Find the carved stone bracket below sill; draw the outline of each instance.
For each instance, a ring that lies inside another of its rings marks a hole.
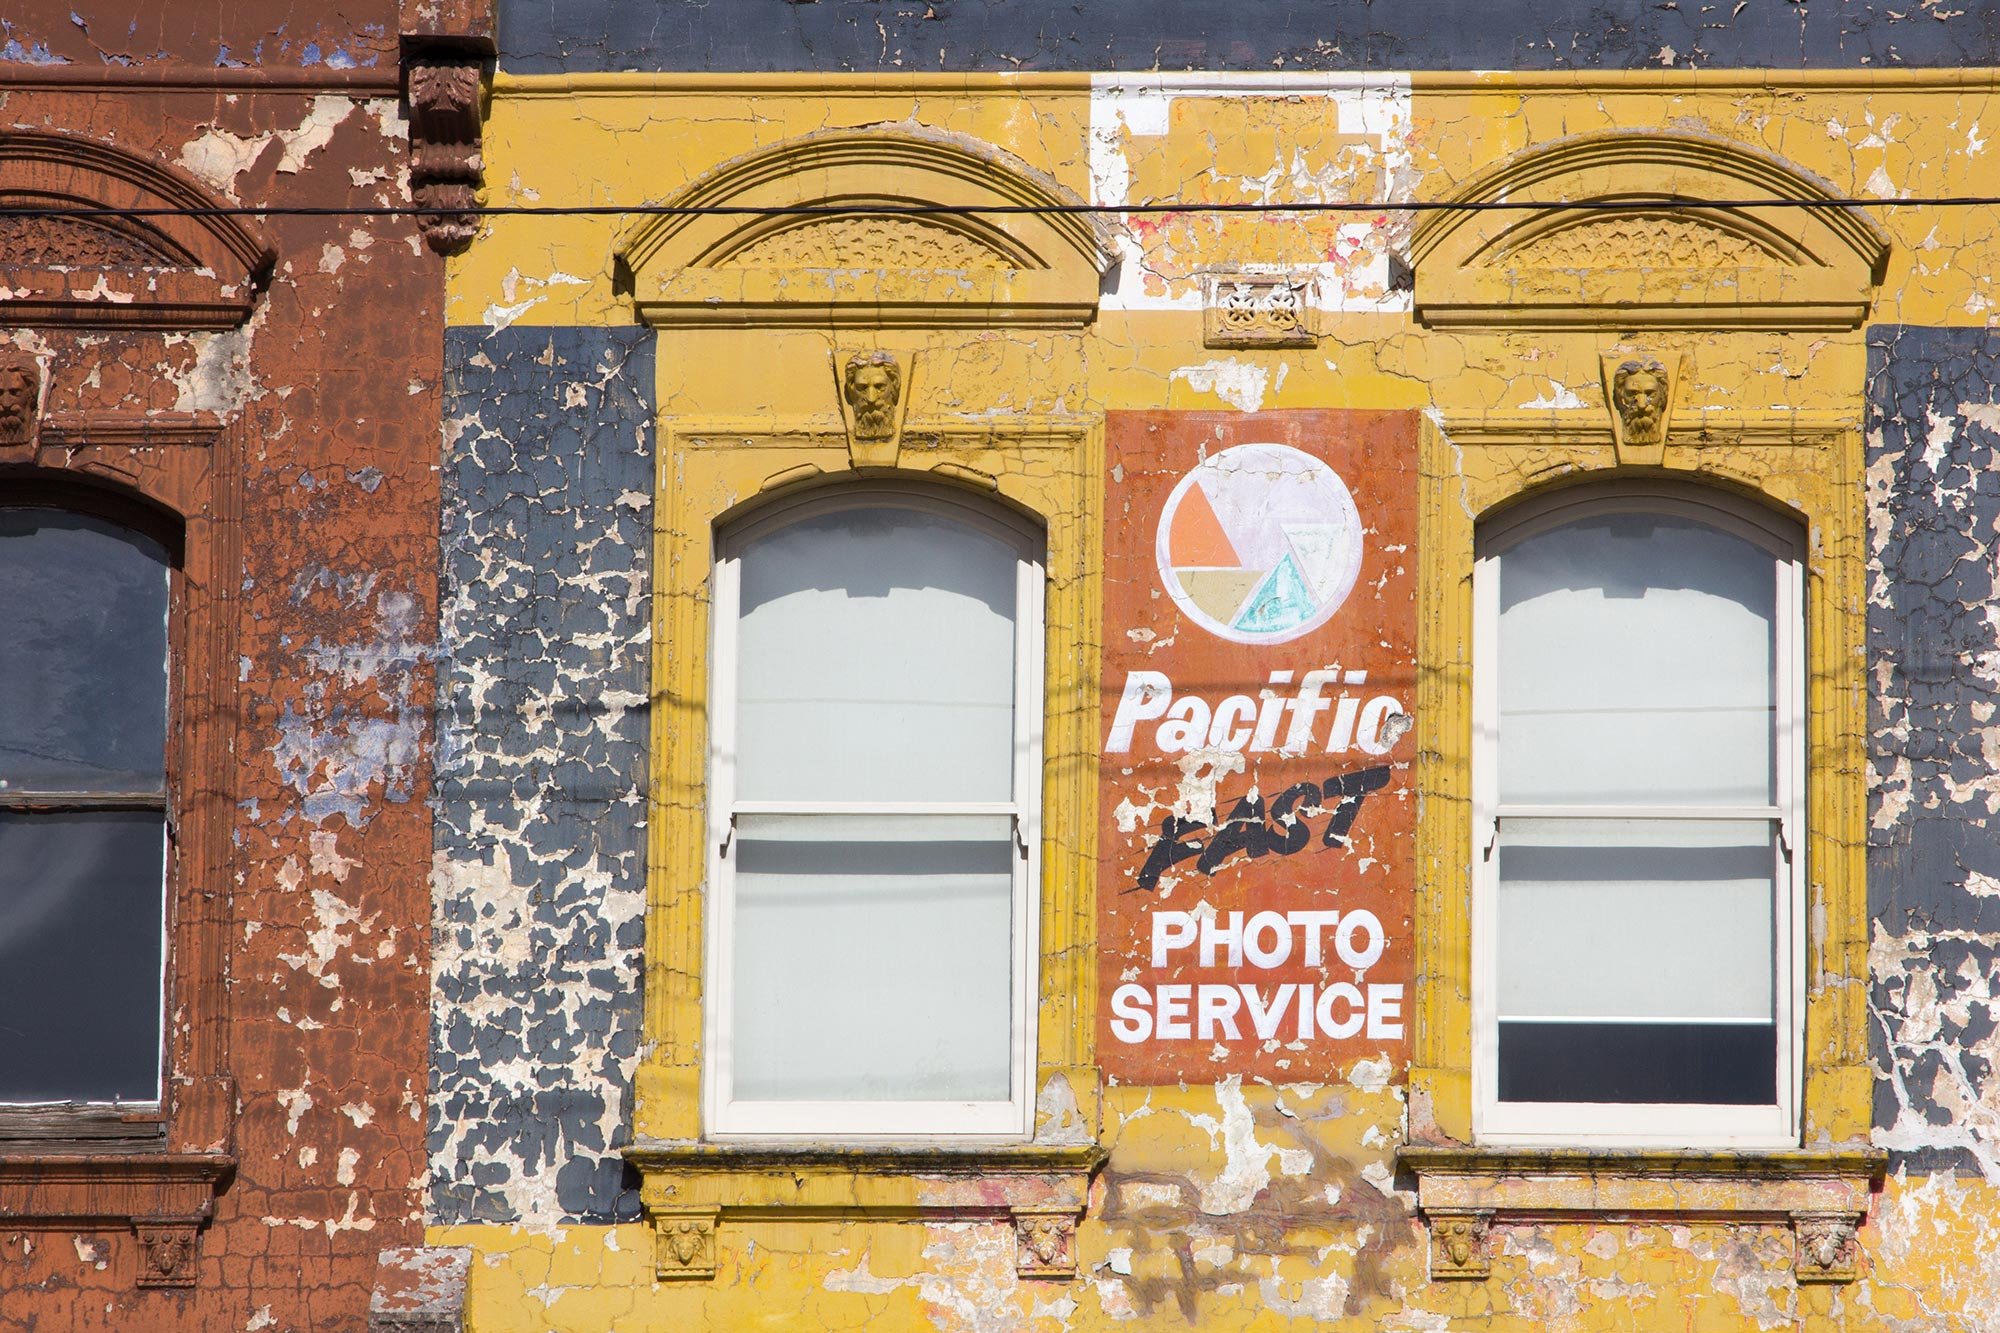
[[[1076,1227],[1086,1208],[1091,1179],[1106,1158],[1097,1144],[958,1144],[915,1146],[702,1144],[647,1142],[627,1147],[623,1156],[641,1172],[643,1206],[654,1227],[656,1276],[662,1281],[703,1280],[715,1277],[729,1221],[995,1219],[1010,1222],[1016,1239],[1018,1275],[1032,1278],[1067,1278],[1076,1274]]]
[[[1795,1234],[1795,1281],[1823,1283],[1851,1282],[1857,1276],[1858,1232],[1886,1165],[1886,1154],[1871,1150],[1692,1151],[1467,1148],[1410,1146],[1399,1151],[1398,1166],[1417,1177],[1419,1210],[1430,1232],[1432,1280],[1483,1279],[1491,1273],[1489,1230],[1494,1222],[1635,1219],[1788,1224]]]
[[[141,1287],[191,1287],[197,1280],[200,1230],[213,1214],[214,1198],[234,1174],[235,1159],[220,1153],[98,1152],[53,1153],[8,1152],[0,1155],[0,1225],[22,1229],[115,1223],[130,1225],[139,1249],[136,1283]]]

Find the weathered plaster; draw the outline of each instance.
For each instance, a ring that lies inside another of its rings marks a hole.
[[[652,335],[641,330],[451,328],[448,332],[437,844],[432,877],[436,911],[430,1133],[433,1218],[545,1224],[635,1216],[616,1150],[629,1136],[631,1076],[638,1051],[645,889],[644,793],[647,762],[652,485]]]
[[[1994,583],[2000,507],[1991,482],[2000,456],[2000,345],[1987,330],[1882,326],[1869,331],[1869,495],[1876,552],[1869,595],[1872,765],[1870,854],[1872,1010],[1878,1067],[1876,1137],[1912,1170],[1975,1170],[2000,1185],[2000,993],[2000,848],[1990,829],[2000,798],[2000,604]]]

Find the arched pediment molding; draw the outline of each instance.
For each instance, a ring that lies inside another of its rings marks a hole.
[[[724,164],[667,201],[676,209],[721,211],[666,213],[649,219],[625,240],[618,255],[641,318],[655,324],[922,327],[1001,323],[1076,326],[1094,319],[1102,276],[1110,265],[1107,243],[1087,213],[1062,211],[1084,204],[1074,193],[998,150],[963,137],[899,127],[893,130],[836,131],[808,136]]]
[[[1580,137],[1535,149],[1481,174],[1452,195],[1452,206],[1424,214],[1412,239],[1416,314],[1432,327],[1573,328],[1854,328],[1864,322],[1885,269],[1890,243],[1885,231],[1859,207],[1842,203],[1829,184],[1771,155],[1703,135],[1619,134]]]
[[[28,212],[0,214],[0,324],[52,324],[170,329],[231,328],[245,321],[274,264],[275,254],[237,218],[213,213],[230,205],[159,161],[90,140],[52,133],[0,132],[0,210],[129,209],[135,216],[60,217]]]

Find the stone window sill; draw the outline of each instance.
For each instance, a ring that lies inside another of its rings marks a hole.
[[[1845,1282],[1855,1279],[1856,1235],[1885,1169],[1886,1154],[1873,1150],[1818,1150],[1698,1151],[1448,1147],[1412,1146],[1399,1150],[1398,1165],[1417,1179],[1418,1207],[1431,1233],[1432,1279],[1483,1279],[1491,1272],[1487,1233],[1493,1221],[1632,1218],[1787,1223],[1796,1236],[1795,1274],[1800,1282]]]
[[[994,1218],[1012,1221],[1017,1239],[1017,1272],[1027,1277],[1068,1277],[1075,1272],[1075,1228],[1087,1205],[1090,1182],[1107,1155],[1097,1143],[784,1144],[650,1141],[631,1145],[622,1154],[642,1175],[641,1201],[655,1229],[656,1273],[660,1279],[709,1279],[717,1273],[717,1223],[731,1219],[833,1220],[850,1219]]]
[[[213,1215],[215,1197],[234,1175],[236,1160],[227,1154],[116,1150],[34,1151],[12,1146],[0,1154],[0,1223],[12,1228],[64,1227],[113,1223],[130,1226],[140,1247],[136,1281],[139,1287],[188,1287],[196,1283],[199,1231]]]

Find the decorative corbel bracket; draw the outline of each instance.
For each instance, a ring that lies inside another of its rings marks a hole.
[[[201,1218],[196,1217],[152,1218],[135,1220],[134,1229],[139,1248],[139,1269],[135,1284],[142,1288],[188,1288],[196,1285]]]
[[[1858,1229],[1863,1217],[1849,1213],[1794,1212],[1791,1218],[1796,1247],[1794,1267],[1795,1279],[1801,1283],[1842,1283],[1854,1281],[1858,1275]]]
[[[1425,1213],[1430,1239],[1430,1259],[1429,1270],[1432,1280],[1484,1279],[1490,1275],[1491,1263],[1487,1242],[1493,1214],[1490,1210],[1455,1210],[1433,1209]]]
[[[1418,1210],[1430,1231],[1432,1280],[1487,1278],[1491,1273],[1490,1225],[1497,1221],[1520,1225],[1640,1218],[1694,1224],[1790,1226],[1796,1239],[1795,1275],[1800,1283],[1840,1283],[1856,1279],[1859,1230],[1887,1157],[1874,1149],[1727,1151],[1611,1150],[1408,1146],[1398,1151],[1398,1166],[1416,1177]]]
[[[1075,1275],[1077,1267],[1075,1248],[1077,1228],[1080,1216],[1077,1212],[1018,1208],[1011,1213],[1016,1239],[1017,1275],[1026,1278],[1069,1278]]]
[[[655,1272],[659,1280],[713,1279],[717,1271],[717,1228],[719,1208],[690,1209],[657,1209],[652,1211],[655,1239]]]
[[[410,189],[420,231],[435,252],[449,255],[463,250],[477,232],[478,193],[483,184],[483,160],[481,150],[481,59],[456,49],[421,53],[410,61],[407,88],[411,148]]]

